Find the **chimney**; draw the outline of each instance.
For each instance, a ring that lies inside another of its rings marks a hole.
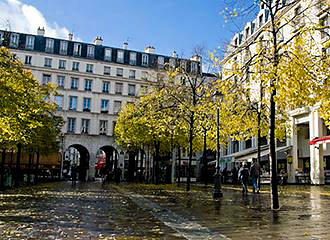
[[[69,33],[68,36],[68,40],[71,41],[73,40],[73,33]]]
[[[37,31],[37,35],[40,36],[44,36],[45,35],[45,31],[44,27],[40,28],[42,27],[38,27]]]
[[[193,61],[201,62],[201,56],[197,55],[194,55],[189,59]]]
[[[103,39],[99,36],[97,36],[94,41],[94,44],[100,46],[103,44]]]
[[[154,53],[155,52],[155,48],[152,46],[147,46],[146,48],[145,46],[144,52],[147,53]]]
[[[173,58],[177,58],[177,54],[176,51],[173,51],[172,56]]]
[[[123,49],[128,49],[128,42],[124,42],[123,45]]]

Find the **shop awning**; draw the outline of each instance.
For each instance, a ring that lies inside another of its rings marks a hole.
[[[326,136],[322,137],[319,137],[315,138],[311,141],[308,143],[311,145],[321,144],[326,143],[330,143],[330,136]]]
[[[251,148],[231,154],[224,157],[221,157],[220,162],[222,163],[237,162],[252,161],[252,158],[257,158],[258,152],[256,148]],[[264,156],[269,155],[270,153],[269,146],[267,145],[261,147],[261,157]],[[276,149],[276,152],[282,152],[290,150],[293,147],[291,146],[285,146],[281,147],[277,147]],[[215,164],[216,162],[216,160],[213,161],[208,163],[209,164]]]

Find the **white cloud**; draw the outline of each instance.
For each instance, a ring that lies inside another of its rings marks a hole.
[[[25,4],[17,0],[0,0],[0,13],[1,11],[0,20],[0,29],[5,29],[19,32],[35,34],[37,33],[37,29],[39,26],[45,28],[45,35],[50,37],[61,38],[67,38],[69,31],[66,27],[61,27],[55,22],[49,23],[40,11],[35,7],[31,5]]]

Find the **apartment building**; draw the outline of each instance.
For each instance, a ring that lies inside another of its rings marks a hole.
[[[128,163],[128,153],[115,143],[115,129],[117,115],[125,104],[134,103],[141,92],[145,91],[157,72],[163,69],[165,64],[176,66],[184,66],[188,71],[201,72],[201,64],[198,58],[186,59],[179,58],[175,52],[170,56],[164,56],[155,53],[155,48],[151,46],[146,47],[143,52],[128,49],[128,44],[124,43],[122,48],[104,46],[102,37],[96,37],[93,43],[73,41],[73,35],[69,34],[68,39],[60,39],[47,37],[44,28],[38,28],[36,35],[0,30],[0,46],[8,47],[25,65],[42,84],[53,83],[58,86],[58,95],[53,97],[58,105],[57,115],[62,116],[65,122],[61,133],[62,173],[68,174],[70,165],[75,164],[79,165],[81,180],[93,179],[95,175],[95,166],[98,154],[102,151],[106,154],[108,164],[121,168],[123,173]]]
[[[277,141],[277,164],[278,172],[285,171],[288,175],[288,179],[289,183],[302,183],[321,184],[330,183],[330,146],[325,144],[321,145],[309,145],[310,140],[320,137],[330,135],[330,131],[326,127],[318,112],[319,105],[293,110],[290,114],[291,128],[290,133],[284,142]],[[315,1],[303,1],[283,0],[280,5],[282,16],[281,28],[277,34],[277,38],[280,43],[289,40],[297,30],[301,26],[309,22],[315,23],[325,27],[329,27],[329,3],[327,0]],[[242,31],[234,35],[230,44],[229,44],[225,58],[225,68],[230,68],[233,63],[246,61],[246,57],[252,56],[256,53],[258,45],[268,38],[266,29],[270,26],[270,12],[265,6],[264,2],[260,1],[259,11],[256,17],[253,21],[246,23]],[[228,170],[244,161],[252,162],[252,158],[257,158],[257,138],[254,137],[246,141],[230,141],[228,147],[222,149],[221,156],[222,168],[227,165]],[[261,166],[264,170],[264,175],[269,177],[269,143],[267,138],[263,138],[261,145]],[[321,49],[325,40],[329,40],[329,29],[313,32],[313,39],[319,44],[318,48],[325,54],[330,54],[330,49]],[[259,86],[256,79],[250,79],[251,98],[259,99]]]

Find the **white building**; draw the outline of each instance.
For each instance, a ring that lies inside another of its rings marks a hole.
[[[186,59],[179,59],[175,53],[171,57],[154,54],[155,48],[151,46],[146,47],[144,52],[130,50],[125,42],[122,48],[118,48],[103,46],[103,41],[101,37],[97,37],[93,43],[86,43],[74,41],[71,33],[67,39],[58,39],[46,37],[44,28],[39,28],[36,35],[0,30],[0,46],[8,46],[42,84],[53,83],[58,85],[58,94],[55,98],[58,105],[58,115],[63,117],[65,122],[62,131],[63,168],[69,167],[78,155],[80,167],[80,179],[93,179],[95,175],[96,154],[101,148],[106,154],[108,163],[114,167],[121,167],[123,174],[128,167],[128,154],[115,143],[114,135],[117,115],[123,105],[134,102],[142,91],[147,87],[153,75],[167,63],[180,66],[185,65],[189,71],[201,71],[200,62]]]
[[[315,138],[330,135],[329,129],[327,129],[318,112],[318,106],[301,108],[290,112],[291,120],[291,136],[287,136],[286,142],[277,142],[277,153],[278,171],[283,168],[288,174],[288,181],[291,183],[303,183],[322,184],[330,182],[330,145],[309,145],[309,142]],[[329,27],[330,18],[329,13],[330,6],[328,0],[314,1],[299,1],[287,0],[280,3],[287,4],[282,10],[283,18],[278,36],[278,41],[283,42],[288,41],[299,27],[309,22]],[[265,4],[261,0],[260,9],[256,19],[246,24],[242,32],[235,34],[229,46],[225,59],[228,63],[227,68],[231,67],[232,62],[244,61],[255,53],[258,45],[268,38],[266,28],[270,25],[269,10],[265,8]],[[229,169],[236,163],[244,161],[250,161],[257,156],[257,139],[253,138],[246,141],[231,141],[227,149],[224,149],[221,154],[222,164],[229,164]],[[319,43],[319,47],[325,55],[330,53],[330,49],[321,49],[323,42],[329,40],[330,34],[329,28],[322,31],[316,31],[313,37],[315,41]],[[267,139],[263,139],[261,155],[261,165],[267,167],[269,163],[269,147]],[[255,80],[251,80],[251,96],[258,99],[259,86]],[[329,175],[329,179],[326,182],[326,175]]]

